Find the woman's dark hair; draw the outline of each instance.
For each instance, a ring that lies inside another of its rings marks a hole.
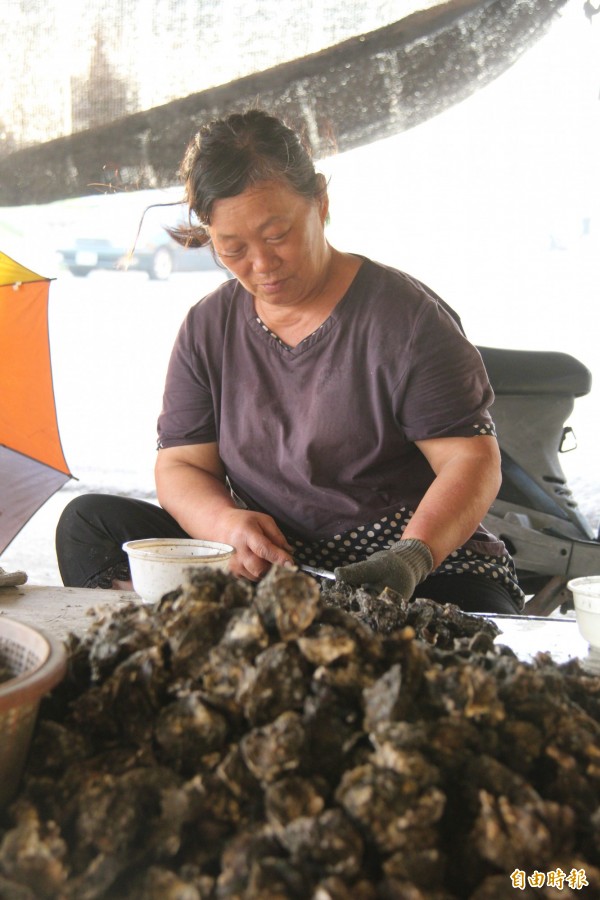
[[[316,198],[325,188],[324,177],[316,173],[310,151],[297,134],[279,119],[258,108],[234,114],[224,119],[212,121],[201,128],[190,143],[181,164],[180,173],[185,186],[185,197],[189,210],[189,225],[168,230],[175,240],[188,247],[201,246],[209,242],[207,227],[210,223],[212,207],[216,200],[235,196],[257,183],[268,180],[284,182],[290,188],[308,199]],[[192,223],[195,215],[197,223]]]

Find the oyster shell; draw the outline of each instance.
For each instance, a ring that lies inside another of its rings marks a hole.
[[[286,773],[300,769],[306,734],[301,716],[297,713],[290,711],[283,713],[272,722],[259,728],[254,728],[242,737],[240,744],[241,753],[251,773],[263,784],[269,784]]]
[[[315,579],[308,577],[292,568],[273,566],[257,587],[255,599],[256,608],[268,630],[276,632],[283,641],[293,640],[301,635],[313,622],[319,610],[321,603],[319,586]]]

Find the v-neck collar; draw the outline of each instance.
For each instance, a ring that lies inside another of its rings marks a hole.
[[[254,299],[249,292],[245,291],[245,301],[248,323],[252,331],[266,341],[270,346],[281,354],[291,359],[301,356],[326,337],[335,326],[344,306],[354,292],[355,287],[361,279],[362,273],[368,266],[368,259],[357,254],[362,262],[344,294],[335,306],[325,321],[293,347],[287,344],[261,320],[254,307]]]
[[[287,351],[291,351],[301,347],[305,342],[310,341],[311,338],[326,325],[331,315],[312,332],[300,341],[297,345],[293,346],[287,344],[274,332],[264,323],[258,314],[256,314],[256,321],[267,334],[274,339]]]

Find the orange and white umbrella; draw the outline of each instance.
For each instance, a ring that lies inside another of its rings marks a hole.
[[[48,323],[48,304],[50,279],[36,273],[0,252],[0,554],[38,509],[73,476],[65,460],[59,435],[52,377]]]

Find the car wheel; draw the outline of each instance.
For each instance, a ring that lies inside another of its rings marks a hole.
[[[153,256],[148,272],[150,279],[155,280],[163,281],[168,279],[172,273],[173,269],[173,260],[171,254],[168,249],[162,247],[157,249]]]
[[[93,270],[89,267],[79,266],[75,266],[70,268],[70,272],[77,277],[86,277]]]

